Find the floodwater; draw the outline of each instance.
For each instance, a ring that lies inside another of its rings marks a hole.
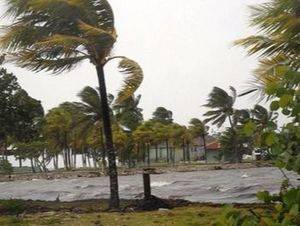
[[[235,202],[238,203],[252,203],[258,201],[255,195],[258,191],[267,190],[273,193],[278,192],[284,178],[281,172],[276,168],[254,168],[250,169],[242,169],[186,172],[177,172],[155,175],[151,175],[152,194],[164,198],[177,198],[200,202],[229,203]],[[60,201],[66,201],[103,198],[109,197],[108,177],[101,177],[99,178],[82,178],[70,179],[40,180],[5,182],[0,183],[0,199],[11,199],[54,200],[59,196]],[[142,175],[135,175],[131,176],[119,176],[120,186],[120,197],[125,199],[142,198],[143,186]],[[286,172],[294,186],[300,186],[300,182],[296,173]]]

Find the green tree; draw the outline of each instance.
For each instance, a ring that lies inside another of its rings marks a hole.
[[[64,163],[65,167],[67,170],[71,169],[71,152],[70,147],[72,131],[72,115],[70,111],[68,111],[66,107],[61,106],[56,108],[51,109],[45,117],[44,133],[46,137],[47,140],[55,147],[63,152]]]
[[[0,159],[0,173],[11,175],[12,171],[13,173],[13,168],[11,164],[7,159],[1,158]]]
[[[214,87],[212,91],[209,95],[209,99],[207,101],[208,103],[204,105],[206,107],[212,109],[216,109],[214,110],[210,110],[203,115],[208,117],[204,120],[204,123],[210,122],[214,125],[221,127],[225,122],[228,118],[231,128],[234,128],[233,116],[234,114],[234,105],[237,96],[236,91],[233,87],[230,87],[231,92],[231,96],[224,90],[218,87]]]
[[[224,90],[218,87],[214,87],[212,91],[209,95],[208,103],[204,106],[215,110],[210,110],[203,115],[207,117],[204,121],[204,123],[210,122],[214,125],[221,127],[228,119],[230,126],[231,139],[230,143],[234,154],[235,152],[236,161],[240,161],[240,158],[237,156],[240,156],[239,151],[237,145],[238,139],[237,124],[241,116],[243,116],[243,111],[241,111],[234,109],[234,105],[237,97],[237,93],[234,87],[230,87],[231,93],[230,95]]]
[[[142,154],[142,157],[145,164],[147,158],[147,164],[150,165],[150,150],[151,144],[155,143],[154,142],[154,138],[153,123],[152,121],[146,121],[137,128],[133,133],[133,138],[135,142],[138,146],[138,149],[139,155]]]
[[[118,123],[132,131],[133,131],[142,123],[143,119],[142,109],[138,107],[139,103],[140,103],[141,95],[139,95],[136,97],[133,95],[122,103],[118,104],[113,107],[114,113],[115,111],[115,116]]]
[[[106,165],[106,151],[104,139],[103,118],[102,103],[99,91],[91,87],[87,86],[81,91],[78,95],[81,101],[74,103],[75,111],[77,111],[78,116],[76,121],[76,125],[74,125],[82,137],[86,137],[91,132],[95,134],[92,130],[97,129],[98,138],[99,142],[93,140],[93,147],[99,150],[100,149],[102,153],[102,164],[105,171]],[[110,107],[114,99],[113,95],[108,94],[108,103]],[[111,106],[109,110],[110,112],[110,118],[113,119],[113,114]],[[96,154],[98,153],[93,153]]]
[[[206,137],[208,134],[209,126],[205,125],[205,123],[201,121],[202,120],[196,118],[192,118],[189,123],[190,124],[189,127],[190,133],[191,133],[193,138],[196,138],[201,137],[203,141],[204,152],[205,160],[207,160],[206,151],[207,153],[206,142]]]
[[[18,125],[12,135],[19,141],[24,142],[29,141],[34,138],[39,136],[39,131],[41,126],[41,122],[44,116],[44,110],[41,104],[41,102],[29,96],[25,90],[21,89],[16,92],[14,96],[15,112],[15,120],[17,125]]]
[[[173,122],[173,115],[172,111],[165,109],[167,108],[162,107],[158,107],[153,113],[153,115],[152,120],[165,124],[169,124]]]
[[[110,60],[118,58],[121,59],[119,66],[121,72],[127,75],[124,86],[119,92],[117,100],[119,102],[131,96],[141,83],[143,78],[143,74],[141,69],[138,64],[124,57],[110,57],[111,51],[117,38],[117,34],[114,24],[114,18],[113,11],[107,0],[70,1],[68,0],[57,1],[47,0],[42,1],[30,0],[6,0],[7,9],[6,14],[14,19],[14,23],[7,26],[4,34],[0,40],[1,48],[9,52],[12,60],[18,65],[36,71],[46,70],[56,73],[72,69],[77,65],[84,60],[88,60],[95,66],[98,77],[100,94],[102,102],[103,125],[105,138],[105,143],[108,153],[111,199],[110,208],[119,208],[118,182],[115,151],[113,145],[113,140],[110,119],[109,107],[107,97],[104,72],[104,67]]]
[[[300,83],[299,58],[300,2],[297,0],[271,0],[263,4],[253,7],[252,26],[257,26],[262,34],[246,38],[237,42],[239,44],[245,46],[248,50],[250,55],[257,53],[261,54],[261,64],[257,71],[256,75],[257,79],[254,84],[259,87],[244,93],[247,94],[257,90],[260,90],[264,96],[267,96],[267,100],[272,100],[270,107],[271,111],[275,111],[280,112],[288,118],[287,123],[279,130],[274,123],[276,116],[262,109],[253,111],[254,116],[254,121],[250,121],[245,124],[245,130],[248,136],[253,136],[258,130],[260,139],[255,143],[259,147],[266,147],[270,149],[276,166],[300,173],[300,150],[299,146],[300,132],[299,126],[300,118],[300,100],[299,95]],[[290,185],[289,181],[285,180],[282,185],[281,190],[279,194],[271,195],[266,191],[257,194],[258,199],[270,205],[275,205],[274,211],[260,215],[253,214],[244,216],[241,212],[227,212],[225,216],[226,220],[222,219],[218,225],[224,225],[229,218],[234,225],[299,225],[300,221],[300,211],[299,207],[300,197],[300,190]]]
[[[0,149],[2,149],[3,156],[5,154],[6,148],[9,144],[20,142],[30,142],[34,137],[38,137],[42,119],[44,115],[44,111],[41,102],[29,96],[27,92],[20,87],[17,81],[17,78],[12,74],[7,72],[5,68],[1,68],[0,73]],[[22,158],[20,156],[23,154],[19,152],[14,152],[14,153],[21,163]],[[1,61],[5,59],[2,57]]]
[[[17,81],[17,78],[12,74],[7,72],[6,68],[1,67],[0,70],[0,147],[1,153],[2,153],[4,157],[6,153],[5,153],[8,145],[7,140],[8,136],[12,134],[16,127],[15,126],[15,105],[14,101],[15,97],[14,96],[17,91],[21,89]],[[0,60],[0,64],[1,66],[4,60],[4,57],[2,56]]]
[[[293,70],[297,70],[300,66],[300,60],[299,35],[300,25],[299,21],[300,13],[300,5],[299,0],[273,0],[265,3],[250,7],[252,13],[251,18],[251,26],[257,28],[259,32],[255,35],[242,39],[236,41],[236,45],[245,47],[248,51],[249,55],[257,54],[261,57],[259,66],[255,73],[255,77],[254,82],[251,83],[251,87],[245,94],[250,93],[258,90],[260,94],[264,98],[266,85],[278,81],[282,80],[282,66],[288,66]]]
[[[48,172],[48,170],[47,166],[50,162],[52,158],[51,154],[50,147],[46,140],[43,138],[38,137],[26,142],[19,142],[15,144],[14,145],[14,154],[16,154],[21,157],[19,158],[26,159],[30,159],[32,172],[35,173],[36,171],[36,166],[40,172]]]

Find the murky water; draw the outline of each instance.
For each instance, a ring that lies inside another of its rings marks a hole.
[[[154,195],[164,198],[179,198],[193,201],[204,202],[227,203],[235,202],[242,203],[246,203],[257,202],[255,195],[257,191],[267,190],[273,193],[278,192],[282,181],[284,179],[280,171],[276,168],[255,168],[251,169],[238,169],[230,170],[208,171],[184,172],[185,173],[175,172],[151,176],[152,191]],[[50,181],[41,180],[6,182],[0,183],[0,199],[6,199],[15,198],[19,199],[48,200],[54,200],[59,196],[60,200],[65,201],[100,198],[109,198],[108,178],[102,177],[99,178],[58,179]],[[123,176],[119,177],[120,183],[120,194],[121,198],[129,199],[142,197],[143,188],[141,175],[136,175],[132,176]],[[288,172],[288,175],[295,186],[299,186],[300,182],[296,174]]]

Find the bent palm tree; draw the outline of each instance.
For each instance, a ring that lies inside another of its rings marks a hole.
[[[108,153],[110,185],[111,196],[110,205],[111,208],[119,208],[118,182],[115,151],[113,146],[113,142],[108,101],[105,82],[104,69],[105,64],[111,60],[117,58],[121,59],[119,66],[121,72],[127,75],[124,85],[118,95],[117,102],[120,102],[132,95],[142,82],[143,76],[142,70],[137,63],[124,57],[110,57],[110,53],[117,38],[114,22],[113,10],[107,0],[88,0],[84,1],[70,0],[62,0],[58,1],[48,0],[6,0],[7,6],[6,15],[11,17],[15,20],[12,24],[6,27],[4,35],[0,38],[0,46],[10,54],[11,60],[21,67],[28,68],[34,71],[39,71],[44,70],[56,73],[72,69],[84,60],[89,60],[95,67],[98,75],[99,89],[102,102],[103,125],[104,131],[106,148]]]
[[[116,120],[123,126],[124,126],[131,131],[133,131],[142,123],[143,119],[142,109],[137,106],[140,104],[141,95],[136,96],[136,97],[133,95],[125,101],[123,103],[115,105],[113,109],[115,113]]]
[[[251,111],[255,124],[258,125],[259,129],[262,130],[270,126],[274,128],[275,126],[276,128],[276,119],[278,118],[278,114],[277,112],[269,111],[267,109],[260,105],[255,105],[255,106]]]
[[[234,127],[232,116],[233,115],[235,110],[234,110],[233,106],[236,100],[237,94],[236,95],[236,90],[232,87],[230,87],[231,92],[231,96],[224,90],[218,87],[214,87],[212,91],[209,95],[208,103],[203,106],[213,109],[217,109],[215,110],[210,110],[203,115],[208,117],[202,122],[206,123],[211,121],[213,125],[218,125],[216,126],[221,127],[227,119],[228,119],[232,128]]]
[[[208,103],[205,106],[209,108],[215,109],[217,110],[210,110],[203,115],[209,117],[204,120],[204,123],[210,122],[214,125],[221,127],[225,122],[228,118],[230,125],[230,129],[232,132],[232,145],[237,158],[238,154],[237,141],[237,124],[242,112],[233,108],[234,104],[236,100],[237,94],[236,89],[230,86],[231,94],[230,96],[225,90],[217,87],[214,87],[212,92],[209,95]],[[238,161],[238,158],[235,159]]]
[[[102,151],[102,162],[104,170],[105,172],[106,168],[106,155],[105,146],[103,138],[103,124],[102,103],[99,91],[91,87],[87,86],[78,94],[79,98],[80,98],[81,102],[75,102],[74,104],[79,116],[78,116],[76,128],[82,136],[87,137],[88,133],[96,129],[100,135],[100,143]],[[108,95],[108,104],[111,105],[114,99],[113,95]],[[110,115],[113,116],[112,110],[110,108]]]

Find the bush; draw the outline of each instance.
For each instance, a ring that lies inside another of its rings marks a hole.
[[[9,175],[13,172],[13,168],[10,162],[7,160],[3,158],[1,158],[0,161],[0,173],[4,174],[8,174]]]
[[[3,214],[16,215],[20,214],[24,212],[26,208],[26,206],[24,202],[19,200],[1,200],[0,203],[0,213]]]

